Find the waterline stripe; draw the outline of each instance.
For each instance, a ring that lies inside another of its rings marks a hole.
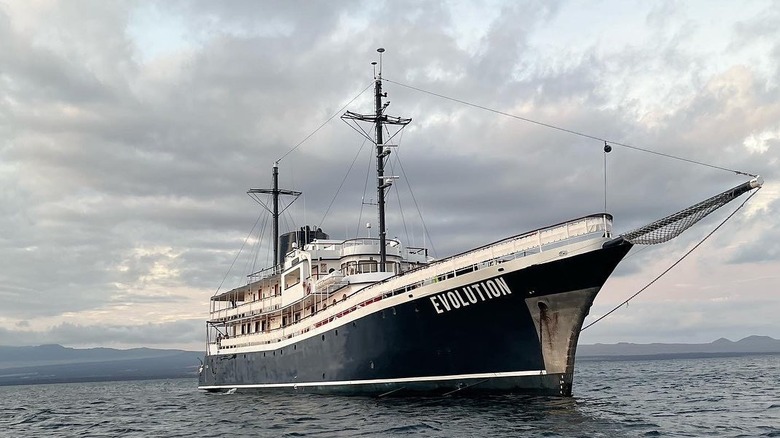
[[[445,380],[489,378],[521,377],[524,376],[543,376],[548,373],[544,370],[533,370],[529,371],[502,372],[490,373],[466,374],[439,376],[431,376],[404,378],[357,380],[316,382],[265,384],[227,385],[199,386],[199,389],[207,390],[211,389],[254,388],[272,388],[295,387],[329,386],[352,385],[379,384],[392,383],[423,382]]]

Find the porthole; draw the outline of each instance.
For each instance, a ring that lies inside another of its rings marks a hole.
[[[335,332],[335,336],[338,336],[338,331],[336,328]]]
[[[504,268],[503,267],[499,267],[498,270],[498,272],[503,272],[504,270]]]
[[[356,322],[353,322],[352,325],[354,327],[356,327]]]
[[[294,350],[297,350],[297,345],[298,344],[294,345]]]
[[[322,379],[325,379],[325,373],[322,373]]]
[[[325,339],[325,337],[324,333],[321,337],[322,341],[326,340]]]
[[[397,313],[395,307],[392,307],[392,311],[393,315],[396,315]]]

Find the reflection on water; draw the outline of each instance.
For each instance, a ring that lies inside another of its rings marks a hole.
[[[515,436],[544,431],[545,436],[610,436],[623,426],[608,419],[597,418],[581,408],[582,402],[576,398],[568,398],[512,395],[495,396],[430,398],[394,398],[340,397],[311,395],[267,394],[261,395],[235,394],[228,398],[219,398],[218,409],[227,413],[245,412],[248,416],[253,410],[249,406],[263,406],[267,428],[295,435],[321,432],[338,425],[338,436],[389,436],[399,434],[417,434],[423,436]],[[208,398],[220,397],[209,393]]]
[[[196,436],[323,436],[368,437],[406,435],[430,437],[541,436],[582,437],[645,436],[780,436],[780,405],[776,393],[780,355],[646,361],[579,362],[573,398],[513,396],[452,397],[442,398],[396,398],[338,397],[288,393],[240,394],[213,394],[196,391],[196,380],[121,382],[0,387],[0,436]]]

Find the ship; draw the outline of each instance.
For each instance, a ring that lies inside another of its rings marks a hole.
[[[279,162],[273,164],[271,189],[250,189],[250,196],[267,196],[273,224],[273,263],[267,268],[250,274],[243,285],[212,295],[206,327],[206,354],[199,372],[199,389],[214,392],[284,391],[306,393],[388,396],[429,395],[438,396],[505,393],[572,396],[578,338],[595,297],[633,245],[662,243],[675,237],[713,211],[736,198],[761,187],[762,179],[754,174],[750,180],[699,203],[627,233],[613,234],[613,216],[603,211],[520,233],[442,259],[433,259],[425,247],[408,246],[396,238],[386,238],[385,197],[393,178],[385,175],[385,163],[394,146],[382,137],[388,126],[403,127],[412,120],[387,115],[381,65],[374,73],[374,109],[369,115],[345,111],[342,120],[371,125],[369,138],[375,147],[379,229],[376,237],[332,239],[323,229],[306,227],[279,236],[280,197],[298,197],[301,192],[279,188]]]

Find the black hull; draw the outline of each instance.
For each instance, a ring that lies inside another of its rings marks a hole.
[[[466,274],[460,284],[447,291],[417,298],[389,307],[377,306],[377,311],[340,325],[281,348],[250,352],[206,356],[199,383],[201,389],[217,391],[235,390],[246,391],[273,389],[304,392],[385,395],[420,393],[443,395],[483,392],[509,392],[556,395],[571,395],[576,345],[582,323],[598,291],[630,248],[629,243],[507,272],[499,266],[487,277],[470,284]]]

